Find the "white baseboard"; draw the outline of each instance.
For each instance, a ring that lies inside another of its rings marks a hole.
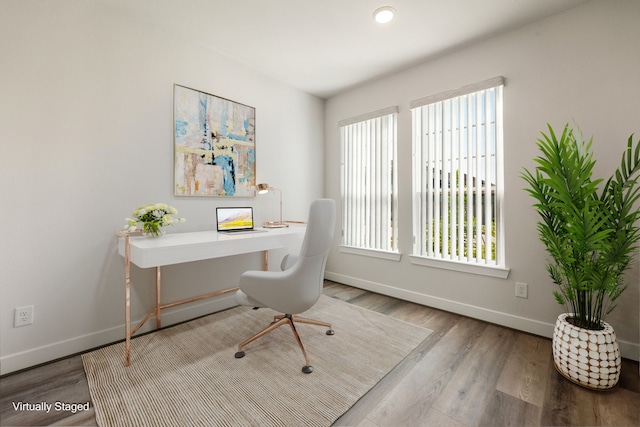
[[[123,340],[125,327],[123,323],[118,326],[57,342],[47,344],[42,346],[16,353],[7,355],[0,358],[0,376],[10,373],[88,350],[108,344]],[[167,326],[233,307],[237,305],[234,295],[225,295],[209,301],[198,303],[193,303],[177,309],[162,311],[162,320],[163,326]],[[155,329],[155,321],[152,317],[144,326],[140,328],[139,332],[147,332]],[[132,327],[136,326],[142,319],[132,320]]]
[[[385,295],[470,317],[548,338],[552,337],[554,325],[526,318],[415,292],[383,284],[327,271],[324,275],[326,279]],[[7,355],[0,358],[0,376],[74,354],[79,353],[107,344],[116,342],[124,339],[124,323],[115,327],[103,330]],[[179,309],[163,312],[163,325],[166,326],[230,308],[236,305],[234,297],[230,295],[201,303],[194,303]],[[640,345],[619,339],[619,344],[622,357],[632,360],[639,361]],[[152,319],[140,329],[140,332],[146,332],[154,329]],[[135,326],[141,319],[131,322]]]
[[[553,335],[554,324],[539,321],[492,310],[438,297],[432,296],[350,276],[326,271],[325,279],[370,291],[404,300],[439,309],[511,328],[551,339]],[[640,344],[619,340],[618,341],[622,357],[636,361],[640,359]]]

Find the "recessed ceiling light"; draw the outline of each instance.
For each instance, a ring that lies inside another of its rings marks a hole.
[[[373,13],[373,17],[376,22],[383,24],[390,22],[394,18],[395,12],[394,8],[387,6],[379,8]]]

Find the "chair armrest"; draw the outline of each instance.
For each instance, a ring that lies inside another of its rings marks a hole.
[[[284,271],[290,268],[294,265],[295,265],[298,259],[298,256],[294,255],[288,254],[283,259],[280,266],[282,271]]]

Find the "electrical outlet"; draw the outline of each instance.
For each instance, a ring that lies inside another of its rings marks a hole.
[[[19,327],[28,325],[33,324],[34,311],[34,307],[32,304],[31,306],[27,306],[15,308],[14,327]]]
[[[528,285],[525,283],[520,282],[516,282],[515,287],[515,296],[517,297],[524,298],[528,298]]]

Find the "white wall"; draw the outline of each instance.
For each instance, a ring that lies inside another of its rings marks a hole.
[[[278,217],[278,196],[269,195],[246,199],[173,197],[173,83],[181,84],[256,107],[257,178],[283,190],[285,218],[305,220],[310,201],[323,195],[324,101],[258,74],[237,63],[87,0],[2,1],[0,21],[0,114],[2,126],[0,168],[1,219],[0,224],[0,329],[2,374],[124,338],[124,308],[123,261],[117,253],[114,232],[137,205],[149,202],[166,202],[176,207],[187,220],[168,232],[212,229],[215,206],[241,203],[255,206],[258,222]],[[183,298],[236,285],[238,275],[247,267],[261,268],[258,254],[165,268],[162,275],[166,299]],[[140,319],[153,304],[153,272],[134,268],[133,319]],[[233,303],[229,299],[179,308],[162,317],[171,324]],[[35,305],[35,324],[13,328],[14,307]]]
[[[551,337],[553,323],[563,308],[556,304],[552,296],[553,286],[545,271],[545,251],[537,236],[532,199],[522,190],[526,184],[518,177],[524,167],[535,168],[532,158],[537,155],[536,140],[548,122],[559,129],[566,123],[578,123],[586,137],[593,135],[598,176],[612,172],[619,163],[621,154],[631,133],[640,139],[640,57],[638,53],[640,2],[633,0],[620,1],[595,1],[547,19],[475,44],[402,72],[356,88],[329,99],[326,105],[326,196],[340,200],[339,120],[395,105],[399,106],[398,124],[399,190],[399,248],[404,255],[399,263],[338,252],[338,236],[327,265],[328,277],[338,281]],[[412,100],[487,79],[496,76],[505,76],[504,102],[506,263],[511,270],[509,278],[504,280],[413,265],[406,256],[412,252],[411,185],[411,121],[409,104]],[[608,319],[616,331],[625,357],[637,360],[639,336],[639,278],[637,262],[628,276],[628,289],[619,302],[618,308]],[[529,283],[529,299],[519,299],[514,296],[515,281]]]

